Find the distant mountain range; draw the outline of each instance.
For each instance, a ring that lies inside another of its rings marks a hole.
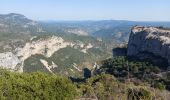
[[[53,32],[60,32],[71,33],[81,35],[87,35],[92,36],[97,38],[101,38],[106,40],[110,39],[109,40],[113,41],[113,39],[119,41],[119,42],[126,41],[128,40],[129,34],[132,26],[138,25],[147,26],[157,26],[170,27],[170,22],[139,22],[135,21],[117,20],[103,20],[99,21],[54,21],[44,22],[40,22],[44,28],[45,29],[48,31]],[[80,34],[83,33],[85,34]]]
[[[129,40],[128,39],[131,27],[136,25],[149,26],[159,26],[170,27],[170,22],[139,22],[135,21],[117,20],[110,20],[90,21],[34,21],[30,19],[29,19],[23,15],[14,13],[9,13],[11,14],[6,14],[0,15],[0,32],[13,33],[19,33],[30,34],[43,33],[45,32],[50,33],[48,32],[57,33],[65,33],[81,35],[86,36],[92,36],[96,38],[101,38],[106,40],[110,39],[113,40],[113,39],[118,41],[120,42]]]

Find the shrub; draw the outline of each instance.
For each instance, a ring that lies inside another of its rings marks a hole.
[[[25,100],[36,99],[41,100],[46,99],[52,99],[63,100],[67,99],[71,100],[75,99],[77,94],[78,94],[77,91],[76,87],[71,81],[64,77],[56,76],[51,74],[47,74],[39,72],[29,74],[23,73],[22,74],[9,72],[7,71],[0,71],[0,98],[3,99],[11,99],[11,98],[15,100],[21,99]]]
[[[127,96],[128,94],[128,100],[151,100],[152,98],[151,92],[150,91],[143,88],[129,88],[128,91]]]
[[[154,84],[154,87],[160,90],[165,90],[165,85],[163,83],[157,82]]]

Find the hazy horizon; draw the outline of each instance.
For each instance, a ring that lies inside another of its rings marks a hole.
[[[13,0],[9,1],[7,0],[3,0],[5,1],[0,1],[0,14],[17,13],[22,14],[31,19],[41,21],[76,21],[91,20],[95,21],[100,20],[118,20],[139,21],[170,21],[170,13],[166,13],[170,11],[170,1],[164,0],[139,0],[141,1],[135,0],[126,0],[128,1],[122,0],[71,0],[50,0],[52,1],[46,0]]]

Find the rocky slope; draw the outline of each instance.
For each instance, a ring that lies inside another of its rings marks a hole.
[[[6,68],[12,70],[19,70],[17,67],[18,64],[22,62],[18,59],[18,57],[14,55],[14,54],[10,52],[5,52],[7,53],[0,53],[0,66],[2,66],[2,68]]]
[[[62,37],[52,36],[47,36],[42,38],[36,37],[30,38],[32,39],[28,42],[24,44],[26,45],[16,47],[15,49],[9,52],[6,52],[0,53],[0,66],[3,66],[3,68],[6,68],[14,71],[18,71],[23,72],[24,65],[25,67],[24,61],[28,59],[34,55],[41,55],[45,58],[44,59],[38,58],[42,65],[50,72],[52,72],[51,69],[53,69],[57,67],[58,66],[57,64],[53,62],[52,58],[49,57],[55,56],[53,54],[60,50],[68,47],[76,49],[80,52],[84,54],[88,54],[87,50],[93,48],[93,45],[89,43],[89,44],[80,43],[72,42],[65,41]],[[63,58],[65,57],[60,57]],[[47,60],[49,61],[46,61]]]
[[[161,27],[150,27],[137,26],[133,27],[131,32],[129,40],[128,47],[127,55],[131,57],[136,57],[140,59],[148,59],[155,63],[160,64],[165,66],[166,60],[169,65],[170,65],[170,31],[169,29],[165,29]]]

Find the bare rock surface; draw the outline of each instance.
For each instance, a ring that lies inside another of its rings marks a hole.
[[[17,64],[21,63],[21,62],[18,58],[18,57],[14,55],[14,54],[10,52],[5,52],[7,53],[0,53],[0,66],[7,69],[13,70],[17,70]]]

